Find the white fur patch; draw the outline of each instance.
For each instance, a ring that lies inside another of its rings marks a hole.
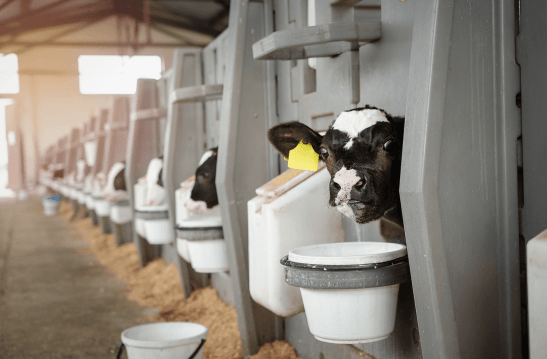
[[[338,211],[350,218],[353,219],[355,218],[355,213],[354,215],[353,211],[347,203],[342,203],[344,204],[339,205],[336,207]]]
[[[200,166],[208,159],[213,155],[213,151],[212,150],[208,150],[210,151],[205,152],[202,156],[198,164],[198,168]]]
[[[351,139],[358,137],[359,133],[379,122],[389,122],[385,116],[381,111],[374,109],[366,109],[359,111],[346,111],[341,113],[334,122],[332,129],[338,130],[347,134],[350,140],[344,147],[347,151],[353,146],[353,140]]]
[[[354,185],[361,180],[357,173],[355,169],[346,169],[344,165],[334,176],[333,181],[341,187],[337,195],[335,202],[336,206],[346,202],[350,199],[351,191]]]
[[[163,159],[155,158],[150,161],[147,171],[146,176],[146,181],[147,189],[145,205],[160,205],[166,203],[167,197],[165,189],[157,184],[159,178],[158,177],[160,172],[163,167]]]
[[[115,192],[116,192],[114,185],[115,178],[118,174],[119,172],[125,168],[124,164],[120,162],[116,162],[111,168],[108,174],[106,185],[103,191],[103,196],[107,196]]]

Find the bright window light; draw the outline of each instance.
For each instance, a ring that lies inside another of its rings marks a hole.
[[[16,54],[7,54],[9,55],[0,54],[0,94],[15,94],[19,93],[19,86],[18,63],[18,58]]]
[[[134,94],[136,91],[137,79],[142,78],[151,78],[157,80],[161,78],[161,58],[158,56],[133,56],[85,55],[81,55],[78,60],[79,72],[79,85],[81,94]]]

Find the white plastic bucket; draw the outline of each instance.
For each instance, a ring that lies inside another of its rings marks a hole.
[[[177,241],[177,251],[178,253],[186,262],[191,263],[191,259],[188,247],[188,241],[187,239],[177,238],[176,243]]]
[[[94,202],[93,198],[91,194],[86,194],[85,197],[85,203],[88,210],[93,210],[94,208]]]
[[[192,258],[191,264],[195,271],[199,273],[214,273],[228,271],[229,267],[226,244],[224,239],[213,239],[209,240],[204,240],[188,241],[188,250],[191,260]]]
[[[135,220],[135,230],[141,237],[146,238],[145,220],[141,218],[136,217]]]
[[[110,208],[110,218],[113,223],[118,224],[123,224],[127,223],[131,221],[133,216],[132,213],[132,208],[128,205],[120,205],[112,204]]]
[[[200,324],[187,322],[164,322],[141,325],[124,330],[121,335],[122,341],[126,348],[128,359],[186,359],[191,357],[199,347],[199,352],[192,358],[199,359],[203,358],[203,348],[202,344],[206,339],[208,332],[208,328]]]
[[[387,338],[394,331],[399,284],[378,287],[350,289],[328,289],[300,288],[310,331],[318,340],[339,344],[346,344],[372,342]],[[312,266],[348,266],[371,265],[393,261],[406,256],[406,245],[382,242],[346,242],[307,246],[291,250],[288,257],[289,261]],[[337,285],[333,279],[333,287]],[[325,269],[327,275],[329,270]]]
[[[146,238],[149,243],[153,245],[165,244],[169,244],[173,242],[175,238],[174,229],[169,219],[145,219],[144,223]]]
[[[110,202],[109,202],[105,199],[95,199],[94,203],[94,207],[95,211],[99,217],[109,217],[110,215]]]
[[[58,212],[60,200],[60,197],[56,196],[44,196],[43,198],[43,202],[44,214],[48,216],[56,215]]]

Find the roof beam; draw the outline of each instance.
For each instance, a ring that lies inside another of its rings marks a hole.
[[[17,41],[9,44],[15,46],[36,46],[59,47],[119,47],[123,48],[132,47],[137,47],[141,49],[148,47],[161,47],[174,48],[184,46],[188,45],[184,43],[175,43],[155,42],[151,43],[141,42],[135,42],[131,43],[123,42],[73,42],[75,41],[67,42],[56,42],[46,43],[35,41]],[[194,45],[196,46],[203,47],[202,45]]]
[[[9,19],[3,20],[5,21],[0,22],[0,27],[16,27],[19,21],[25,18],[48,11],[60,5],[73,0],[58,0],[58,1],[31,11],[26,12]]]

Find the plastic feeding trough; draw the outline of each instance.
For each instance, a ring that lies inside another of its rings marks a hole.
[[[339,242],[344,241],[344,232],[342,226],[341,213],[328,207],[325,192],[330,180],[330,175],[326,169],[321,169],[317,172],[289,169],[255,191],[259,195],[248,202],[249,244],[249,283],[251,297],[260,304],[280,316],[289,317],[304,311],[300,289],[285,284],[285,273],[278,260],[292,249],[306,245]]]
[[[410,280],[410,274],[406,246],[400,244],[381,242],[345,242],[307,246],[289,250],[289,255],[282,258],[281,263],[285,268],[287,284],[300,288],[310,331],[318,340],[339,344],[348,344],[372,342],[386,339],[394,331],[399,285]]]
[[[122,344],[116,358],[120,358],[125,346],[128,359],[199,359],[203,357],[203,348],[208,332],[208,328],[200,324],[187,322],[164,322],[141,325],[124,330],[121,335]]]
[[[59,205],[61,199],[60,196],[59,196],[53,195],[55,196],[44,196],[43,198],[43,202],[44,214],[48,216],[55,215],[58,213]]]
[[[177,251],[182,258],[191,263],[194,270],[199,273],[211,273],[224,272],[229,270],[229,265],[226,244],[224,240],[222,225],[222,219],[219,205],[212,208],[207,208],[205,202],[199,201],[193,201],[190,197],[191,192],[194,185],[195,177],[192,177],[181,184],[181,188],[176,191],[176,214],[177,224],[176,228],[177,236]]]

